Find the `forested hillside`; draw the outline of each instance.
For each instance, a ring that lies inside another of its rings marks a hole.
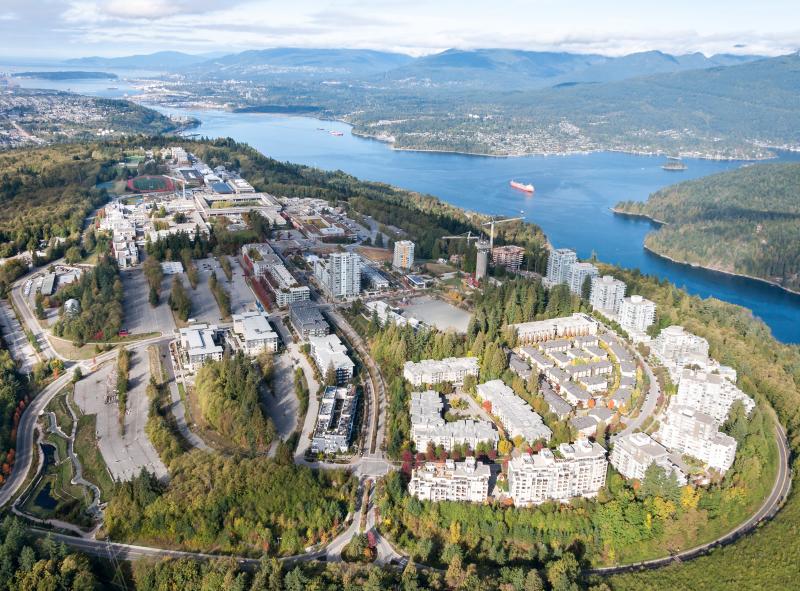
[[[86,214],[106,200],[105,192],[94,188],[98,181],[106,180],[115,174],[113,163],[94,151],[90,145],[75,145],[0,152],[0,257],[6,257],[27,249],[37,248],[40,240],[48,240],[53,237],[73,237],[80,231]]]
[[[307,467],[279,464],[262,456],[250,459],[212,455],[195,450],[172,461],[170,483],[165,487],[146,474],[117,487],[105,513],[105,527],[112,539],[145,542],[160,547],[180,547],[195,551],[266,555],[286,555],[300,553],[309,545],[328,539],[352,508],[356,481],[343,471],[313,471]]]
[[[749,275],[773,281],[790,289],[800,289],[800,163],[755,165],[670,186],[655,193],[645,202],[623,202],[616,206],[617,211],[637,215],[643,215],[666,223],[659,230],[648,235],[645,241],[646,246],[657,253],[677,260],[723,271]]]
[[[240,448],[254,452],[265,451],[274,437],[275,429],[270,419],[265,416],[260,403],[260,397],[271,372],[271,361],[267,355],[264,363],[267,367],[262,369],[262,363],[254,363],[241,352],[235,355],[207,363],[198,372],[195,387],[203,418],[228,441]]]

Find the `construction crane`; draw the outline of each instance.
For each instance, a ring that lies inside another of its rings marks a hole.
[[[444,236],[439,239],[444,240],[453,240],[466,239],[468,246],[470,241],[474,240],[478,240],[480,238],[477,236],[473,236],[471,230],[466,233],[461,235],[451,236]]]
[[[505,218],[499,219],[493,216],[492,215],[490,221],[483,223],[482,226],[490,225],[490,242],[489,246],[490,250],[493,248],[494,232],[495,225],[513,221],[525,219],[521,216],[510,218]]]
[[[185,199],[186,197],[186,183],[185,179],[164,175],[167,178],[171,180],[180,182],[182,187],[182,198]]]

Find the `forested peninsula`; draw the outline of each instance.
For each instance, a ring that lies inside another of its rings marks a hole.
[[[676,261],[734,274],[761,279],[794,291],[800,290],[800,163],[778,163],[745,166],[739,169],[673,185],[657,191],[644,202],[627,201],[616,204],[614,212],[647,217],[663,224],[645,238],[645,246],[653,252]]]

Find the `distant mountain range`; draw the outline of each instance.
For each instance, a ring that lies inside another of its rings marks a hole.
[[[12,75],[16,78],[23,78],[49,80],[55,81],[66,80],[76,80],[103,79],[110,80],[117,79],[118,75],[107,72],[79,71],[27,71],[25,72],[17,72]]]
[[[384,78],[395,81],[404,80],[410,83],[427,82],[434,85],[461,85],[475,87],[485,86],[497,89],[498,84],[510,90],[594,82],[607,82],[642,76],[731,65],[759,59],[755,56],[716,55],[707,57],[699,53],[675,56],[656,51],[637,53],[619,57],[609,57],[591,54],[574,54],[562,52],[537,52],[501,49],[461,50],[452,49],[444,52],[419,58],[399,68],[386,72]]]
[[[338,76],[355,77],[367,76],[392,70],[414,61],[413,57],[403,54],[366,50],[348,49],[277,48],[264,50],[254,50],[228,55],[202,62],[189,69],[193,74],[217,77],[247,77],[277,75],[290,75],[294,77],[317,77],[321,76],[334,77]]]
[[[604,129],[610,137],[624,130],[647,129],[667,135],[678,130],[690,130],[689,135],[711,139],[716,136],[748,141],[759,140],[774,145],[784,142],[799,145],[800,136],[800,56],[794,54],[773,58],[763,58],[732,66],[721,66],[632,78],[569,88],[549,88],[534,93],[529,97],[507,97],[507,107],[527,110],[540,116],[569,117],[585,128],[595,127],[594,134]]]
[[[66,66],[117,69],[132,69],[166,71],[172,71],[188,67],[208,60],[218,54],[201,54],[195,55],[174,51],[163,51],[150,54],[109,58],[95,56],[65,60],[61,63]]]
[[[503,49],[449,50],[417,58],[405,54],[356,49],[275,48],[222,55],[194,55],[171,51],[114,58],[90,57],[68,60],[63,65],[78,67],[180,71],[197,77],[259,79],[278,77],[295,79],[344,78],[362,78],[369,82],[383,82],[411,85],[481,87],[497,89],[497,84],[513,90],[582,83],[606,82],[644,76],[733,65],[751,61],[759,57],[722,54],[707,57],[700,53],[675,56],[657,51],[642,52],[619,57],[561,52],[544,52]]]
[[[771,58],[722,54],[708,57],[699,53],[672,55],[654,50],[618,57],[560,52],[539,52],[504,49],[451,50],[416,58],[402,54],[358,49],[277,48],[210,57],[167,52],[123,58],[72,60],[69,64],[102,68],[94,60],[101,60],[109,68],[167,69],[184,74],[205,101],[208,87],[216,90],[215,100],[246,110],[260,112],[311,112],[353,123],[356,133],[392,141],[395,147],[506,155],[573,152],[601,149],[730,158],[762,158],[770,156],[769,146],[800,146],[800,56],[796,54]],[[226,91],[228,79],[253,81],[253,96],[246,98]]]

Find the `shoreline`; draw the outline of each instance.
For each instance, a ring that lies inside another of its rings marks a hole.
[[[713,267],[676,259],[670,256],[657,251],[645,243],[642,247],[650,253],[656,256],[669,261],[672,263],[722,274],[729,276],[751,280],[766,284],[774,287],[793,295],[800,296],[800,290],[795,290],[784,286],[772,280],[746,274],[729,271]]]
[[[655,218],[647,214],[643,213],[633,212],[629,212],[618,208],[615,206],[610,208],[610,209],[614,214],[626,217],[630,217],[644,219],[660,227],[668,224],[668,222]]]
[[[676,259],[666,254],[657,251],[652,247],[646,244],[646,240],[643,244],[643,248],[652,254],[676,264],[707,270],[731,276],[757,281],[780,289],[791,294],[800,296],[800,291],[786,287],[775,281],[761,277],[735,272],[713,267]],[[612,207],[611,210],[614,214],[622,216],[644,219],[660,227],[669,223],[655,218],[643,213],[628,212]]]
[[[498,154],[439,148],[405,147],[398,147],[394,138],[388,138],[370,134],[357,129],[355,124],[343,119],[334,118],[328,119],[320,117],[313,117],[322,120],[327,120],[345,124],[351,127],[351,135],[363,139],[373,140],[389,145],[390,149],[397,151],[422,152],[496,158],[520,158],[537,156],[544,157],[557,157],[581,155],[589,155],[599,153],[618,153],[646,157],[667,157],[671,152],[658,150],[652,151],[606,147],[561,151],[535,151],[518,153]],[[715,161],[720,162],[764,162],[778,158],[777,154],[761,157],[750,157],[746,158],[708,154],[699,155],[695,154],[682,154],[680,158]]]
[[[244,111],[220,105],[196,105],[191,107],[168,105],[155,101],[140,101],[137,103],[154,108],[208,111],[219,111],[233,114],[278,116],[311,118],[321,121],[340,123],[349,126],[351,135],[362,139],[375,141],[388,145],[391,150],[398,151],[449,154],[478,157],[497,158],[552,157],[562,157],[603,153],[618,153],[646,157],[665,157],[674,152],[658,150],[654,151],[608,147],[560,151],[537,151],[501,154],[439,148],[405,147],[397,146],[395,137],[383,137],[362,131],[353,123],[343,118],[327,115],[323,113],[295,113]],[[763,162],[779,158],[775,153],[762,157],[738,157],[709,154],[681,154],[682,158],[723,162]]]

